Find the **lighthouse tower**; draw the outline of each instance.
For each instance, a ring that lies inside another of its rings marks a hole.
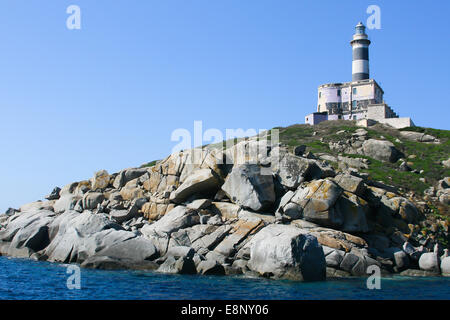
[[[352,69],[352,81],[356,81],[360,80],[369,79],[369,46],[371,42],[365,32],[365,26],[360,21],[356,26],[356,30],[350,43],[352,47],[353,54]]]

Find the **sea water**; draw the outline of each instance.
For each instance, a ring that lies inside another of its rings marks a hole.
[[[122,300],[134,299],[174,299],[178,300],[189,299],[201,300],[214,299],[233,300],[248,299],[252,300],[269,299],[285,300],[318,299],[450,299],[450,278],[440,277],[406,277],[396,276],[381,279],[380,289],[369,290],[366,283],[368,278],[346,278],[309,283],[295,281],[275,280],[259,278],[250,278],[242,276],[206,276],[170,275],[153,272],[135,271],[110,271],[81,269],[80,278],[80,289],[69,289],[67,285],[72,274],[67,272],[68,265],[4,257],[0,257],[0,299],[42,299],[46,300],[61,299],[118,299]]]

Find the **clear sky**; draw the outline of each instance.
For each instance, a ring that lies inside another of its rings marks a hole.
[[[372,43],[370,50],[371,77],[376,79],[384,89],[386,102],[401,116],[411,116],[417,125],[449,130],[450,44],[450,1],[407,1],[229,0],[113,0],[1,0],[0,5],[0,131],[0,211],[43,198],[54,187],[89,178],[99,169],[106,169],[111,173],[167,156],[175,144],[170,138],[173,130],[179,128],[193,129],[193,120],[202,120],[204,129],[249,128],[264,129],[304,122],[305,114],[316,111],[317,87],[322,83],[351,81],[351,48],[349,43],[357,21],[367,22],[367,6],[374,4],[381,8],[381,30],[367,30]],[[66,28],[67,7],[74,4],[81,8],[81,30],[70,30]]]

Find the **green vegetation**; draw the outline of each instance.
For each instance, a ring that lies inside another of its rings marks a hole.
[[[396,167],[399,163],[395,164],[387,163],[376,160],[369,157],[364,157],[369,159],[370,161],[369,169],[366,170],[364,169],[360,171],[368,173],[370,177],[374,180],[379,181],[407,190],[413,191],[417,193],[422,194],[425,189],[429,187],[428,185],[424,183],[419,179],[424,176],[416,173],[410,172],[405,172],[399,171]]]
[[[348,157],[366,158],[370,160],[369,169],[360,171],[368,173],[371,179],[379,181],[399,187],[406,191],[413,191],[421,195],[424,190],[446,176],[450,176],[450,169],[442,167],[441,161],[449,159],[450,153],[450,131],[436,129],[416,127],[406,128],[400,131],[411,131],[420,132],[434,136],[441,140],[440,144],[417,142],[407,140],[401,136],[399,130],[378,124],[368,128],[364,128],[368,133],[368,138],[389,140],[403,153],[408,164],[413,170],[424,171],[423,174],[398,171],[399,163],[387,163],[357,154],[341,154]],[[329,142],[347,141],[358,128],[354,121],[326,121],[314,126],[304,125],[295,125],[285,128],[280,128],[280,141],[291,148],[301,145],[307,145],[307,151],[315,153],[325,153],[336,156],[340,153],[329,149]],[[418,179],[425,178],[425,183]]]
[[[153,161],[146,163],[140,166],[140,168],[150,167],[154,166],[157,162],[159,160],[153,160]]]

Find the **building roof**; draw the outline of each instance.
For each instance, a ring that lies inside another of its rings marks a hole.
[[[384,95],[384,92],[380,85],[373,79],[365,79],[363,80],[354,81],[342,83],[333,83],[323,84],[318,87],[318,89],[329,87],[346,87],[351,85],[354,86],[373,83],[383,92]]]

